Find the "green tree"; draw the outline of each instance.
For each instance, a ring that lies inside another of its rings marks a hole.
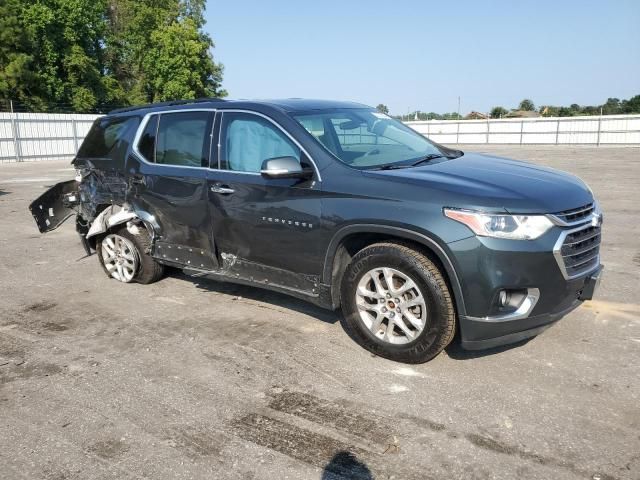
[[[570,108],[566,107],[560,107],[558,110],[558,116],[563,117],[573,116],[573,112]]]
[[[640,95],[637,95],[627,100],[622,101],[620,109],[622,111],[619,113],[631,114],[636,113],[640,113]]]
[[[101,52],[101,40],[104,36],[106,24],[104,18],[105,0],[41,0],[37,2],[25,2],[22,14],[24,25],[33,53],[33,69],[45,92],[47,103],[54,102],[81,111],[95,108],[105,97],[105,88],[103,82],[103,68]]]
[[[143,63],[144,71],[149,88],[151,101],[160,101],[180,98],[191,99],[202,97],[218,97],[227,95],[221,88],[223,68],[214,62],[209,50],[214,44],[207,35],[199,31],[196,23],[190,17],[160,28],[152,34],[152,47],[148,50]]]
[[[618,98],[608,98],[606,102],[602,106],[603,114],[608,115],[617,114],[622,113],[621,103]]]
[[[32,68],[33,61],[32,50],[30,44],[19,17],[25,3],[19,0],[5,0],[0,5],[0,98],[7,99],[21,99],[30,97],[35,105],[42,104],[39,84]]]
[[[133,104],[148,103],[153,96],[154,92],[150,91],[143,65],[145,55],[152,46],[152,35],[156,30],[177,20],[180,12],[180,4],[178,0],[108,0],[107,21],[109,27],[106,34],[104,55],[106,68],[114,77],[125,93],[125,102]]]
[[[227,93],[221,88],[222,66],[214,62],[211,52],[213,45],[211,38],[203,32],[205,0],[3,0],[0,4],[0,99],[12,99],[33,109],[88,111],[129,104],[143,103],[160,99],[191,98],[195,96],[220,96]]]
[[[544,106],[539,107],[539,113],[544,117],[554,117],[558,116],[558,107],[548,105]]]
[[[376,108],[378,112],[385,114],[389,114],[389,110],[387,106],[383,104],[378,104]]]
[[[523,99],[520,103],[518,109],[524,111],[533,111],[535,110],[535,106],[532,100],[528,99]]]
[[[501,118],[504,116],[508,113],[509,113],[507,109],[506,109],[501,106],[496,106],[491,109],[490,113],[490,117],[493,118]]]

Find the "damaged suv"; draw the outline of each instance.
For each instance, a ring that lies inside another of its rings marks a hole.
[[[289,294],[329,309],[342,309],[344,327],[357,342],[375,354],[398,361],[416,363],[432,359],[459,334],[463,348],[482,349],[533,337],[592,296],[602,273],[599,254],[602,215],[589,187],[572,175],[527,163],[453,150],[434,143],[399,122],[362,104],[294,99],[275,101],[229,101],[207,99],[151,105],[115,111],[95,122],[74,159],[77,179],[55,185],[29,206],[41,232],[51,231],[72,215],[87,254],[95,250],[106,275],[121,282],[151,283],[162,277],[165,266],[180,268],[188,275],[257,286]]]

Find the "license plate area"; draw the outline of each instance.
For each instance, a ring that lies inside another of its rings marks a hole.
[[[602,278],[603,270],[603,266],[601,265],[596,272],[592,273],[585,279],[585,283],[581,293],[578,299],[584,301],[588,300],[592,300],[595,292],[599,286]]]

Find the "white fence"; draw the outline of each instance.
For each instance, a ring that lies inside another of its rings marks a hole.
[[[438,143],[451,144],[585,144],[598,145],[613,144],[640,145],[640,115],[615,115],[617,116],[552,117],[525,119],[505,119],[449,121],[438,120],[406,122],[410,126]],[[58,159],[72,159],[91,125],[98,115],[23,113],[0,113],[0,163],[7,162]]]
[[[640,115],[612,115],[606,116],[550,117],[478,120],[438,120],[405,122],[407,125],[436,142],[446,144],[576,144],[599,145],[611,144],[640,145]]]
[[[66,114],[18,113],[0,113],[0,163],[7,162],[55,159],[72,159],[93,122],[100,115]]]

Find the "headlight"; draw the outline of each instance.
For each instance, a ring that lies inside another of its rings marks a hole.
[[[545,215],[514,215],[492,214],[470,211],[444,208],[444,212],[445,216],[464,224],[470,228],[476,235],[483,236],[519,240],[531,240],[539,238],[554,225]]]

